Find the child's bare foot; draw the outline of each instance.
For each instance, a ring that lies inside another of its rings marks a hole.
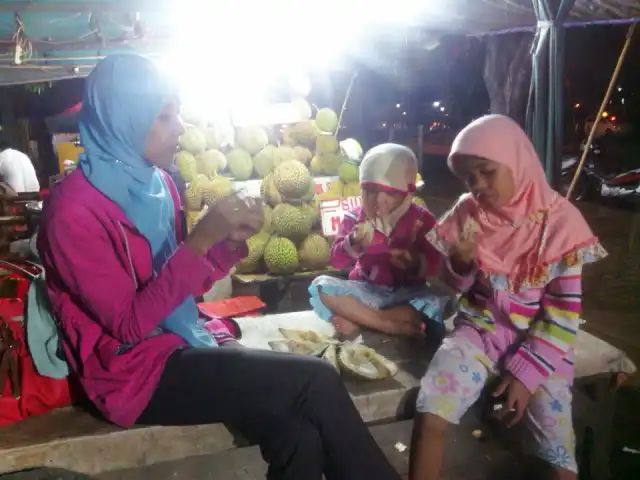
[[[358,326],[352,322],[347,320],[343,317],[337,316],[334,315],[331,320],[337,332],[343,336],[347,338],[355,337],[359,334],[360,330]]]

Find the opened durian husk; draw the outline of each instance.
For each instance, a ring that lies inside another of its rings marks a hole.
[[[366,379],[373,380],[380,380],[392,377],[397,373],[398,369],[395,363],[380,355],[372,349],[365,346],[353,344],[344,344],[340,349],[338,355],[338,360],[340,368],[355,376]]]
[[[268,342],[272,350],[280,352],[294,353],[303,355],[316,356],[320,356],[328,345],[321,343],[317,343],[306,341],[292,340],[286,339],[284,340],[276,340]]]
[[[336,345],[329,345],[325,350],[320,358],[325,361],[331,364],[336,370],[340,370],[338,359],[338,349]]]
[[[285,339],[309,342],[316,343],[332,343],[335,341],[327,335],[319,332],[308,330],[309,331],[291,329],[281,328],[280,327],[279,331]]]

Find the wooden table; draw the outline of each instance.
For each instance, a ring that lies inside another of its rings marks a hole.
[[[234,296],[252,295],[261,298],[267,305],[266,313],[280,313],[308,308],[308,296],[306,290],[313,279],[321,275],[328,275],[346,279],[349,272],[329,268],[324,270],[300,272],[290,275],[279,276],[268,274],[232,274]],[[287,305],[281,305],[288,293],[291,297]]]

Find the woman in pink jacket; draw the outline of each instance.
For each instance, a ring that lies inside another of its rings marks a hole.
[[[262,217],[260,205],[233,197],[213,206],[192,231],[186,236],[179,197],[171,178],[160,169],[170,166],[182,131],[177,92],[157,70],[152,61],[133,55],[117,55],[102,60],[88,79],[80,118],[80,134],[85,150],[78,169],[52,190],[44,211],[38,243],[53,313],[59,323],[63,348],[71,371],[78,377],[90,401],[112,422],[128,428],[134,424],[185,425],[223,422],[236,428],[251,442],[259,444],[269,466],[268,479],[321,480],[323,473],[328,480],[399,479],[367,430],[334,368],[317,359],[233,347],[233,336],[221,324],[214,335],[204,328],[195,300],[247,253],[245,239],[261,228]]]

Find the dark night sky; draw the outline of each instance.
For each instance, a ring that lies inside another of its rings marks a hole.
[[[569,88],[566,96],[574,102],[580,102],[596,108],[604,95],[624,42],[627,26],[596,26],[587,28],[571,29],[567,32],[566,61],[566,73],[569,79]],[[625,90],[635,93],[634,97],[638,97],[640,93],[640,32],[636,31],[625,60],[618,84],[624,86]]]

